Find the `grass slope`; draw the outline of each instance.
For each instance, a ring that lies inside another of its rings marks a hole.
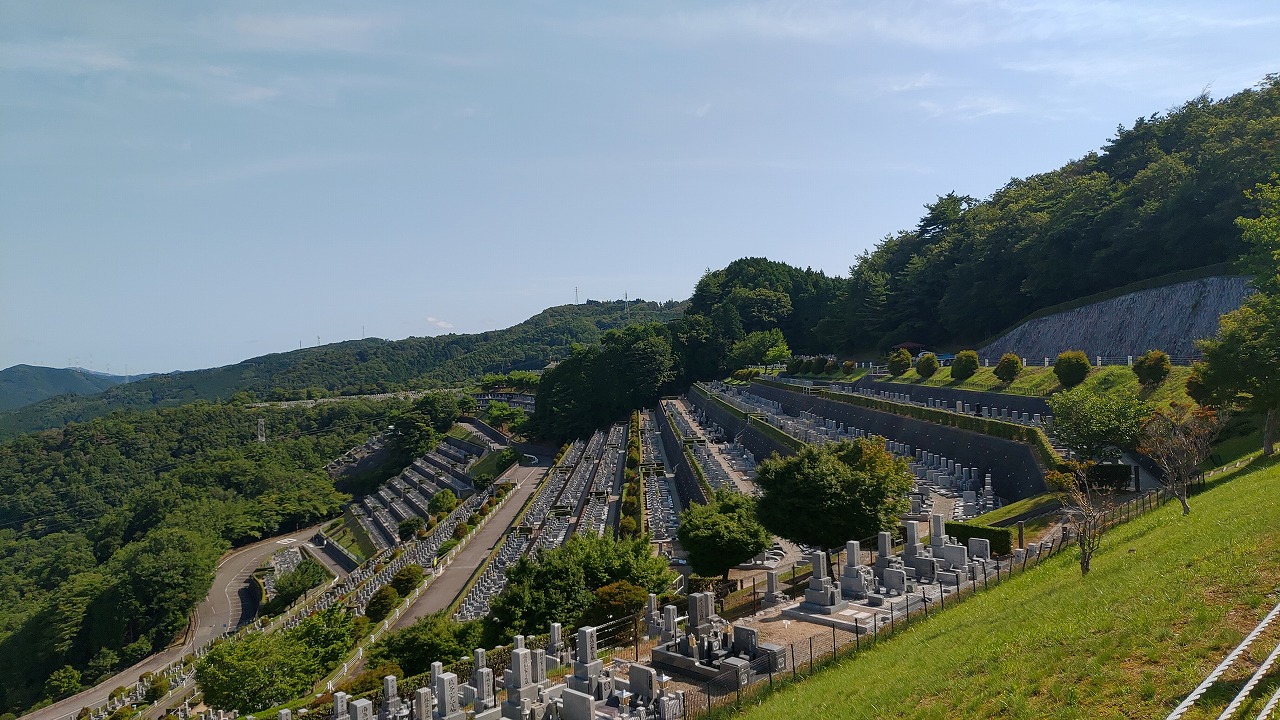
[[[951,367],[944,367],[928,379],[921,378],[913,368],[898,378],[888,378],[891,382],[968,390],[999,392],[1018,395],[1044,397],[1062,389],[1051,367],[1027,367],[1012,383],[1006,384],[994,376],[994,368],[980,368],[975,375],[963,381],[956,381],[951,376]],[[1185,383],[1190,374],[1190,367],[1175,367],[1163,383],[1149,390],[1141,389],[1136,377],[1130,368],[1123,366],[1108,366],[1093,369],[1083,384],[1097,392],[1104,392],[1123,387],[1136,390],[1141,398],[1159,405],[1165,405],[1174,400],[1190,402],[1185,390]]]
[[[1080,577],[1076,552],[1066,552],[1016,578],[913,626],[895,639],[776,694],[744,712],[750,720],[797,717],[814,718],[1162,718],[1188,694],[1280,598],[1280,466],[1272,463],[1252,468],[1192,499],[1193,514],[1184,518],[1175,502],[1108,533],[1089,577]],[[1185,717],[1216,717],[1247,676],[1238,670],[1229,673]],[[1262,684],[1261,698],[1268,696],[1280,681],[1275,670]],[[1257,700],[1242,715],[1253,718],[1263,704]],[[1274,645],[1253,650],[1256,662]]]

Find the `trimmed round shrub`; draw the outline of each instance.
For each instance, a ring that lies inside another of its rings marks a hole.
[[[1169,375],[1171,371],[1171,362],[1166,352],[1153,349],[1136,359],[1133,366],[1133,370],[1139,381],[1144,386],[1156,386],[1163,382]]]
[[[979,359],[975,350],[964,350],[957,354],[951,365],[951,378],[962,381],[974,376],[979,368]]]
[[[1091,366],[1087,357],[1083,351],[1075,350],[1062,352],[1056,359],[1053,366],[1053,370],[1059,381],[1064,388],[1071,388],[1083,382],[1090,372]]]
[[[834,360],[827,360],[824,365],[822,372],[825,374],[832,374],[836,372],[839,368],[839,364]]]
[[[807,374],[817,374],[822,372],[825,367],[826,359],[819,357],[808,359],[804,371]]]
[[[937,373],[940,368],[940,364],[937,357],[934,353],[927,352],[922,354],[916,362],[916,370],[920,377],[927,379]]]
[[[793,375],[802,372],[805,362],[804,358],[794,357],[787,363],[785,370],[787,374]]]
[[[841,368],[843,375],[852,375],[856,368],[855,362],[850,360],[843,362]]]
[[[888,361],[888,370],[891,375],[896,376],[902,376],[911,366],[911,355],[905,348],[899,348],[890,355]]]
[[[1011,383],[1017,378],[1023,368],[1023,364],[1020,357],[1012,353],[1005,353],[1000,359],[994,371],[994,375],[1002,382],[1006,384]]]

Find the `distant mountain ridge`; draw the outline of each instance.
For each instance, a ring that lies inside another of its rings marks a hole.
[[[224,400],[243,390],[265,396],[272,390],[303,390],[312,387],[351,395],[407,387],[440,387],[464,382],[488,372],[542,368],[547,362],[567,358],[574,343],[595,344],[607,331],[635,323],[664,322],[680,316],[686,303],[634,301],[595,301],[549,308],[510,328],[473,334],[455,334],[390,341],[377,338],[349,341],[261,356],[223,367],[158,375],[131,383],[89,391],[97,394],[48,395],[33,404],[0,411],[0,439],[102,416],[118,409],[170,407],[198,400]]]
[[[0,410],[9,410],[21,407],[56,396],[65,394],[88,395],[102,392],[110,388],[145,376],[120,376],[77,368],[53,368],[23,364],[18,364],[0,371]]]

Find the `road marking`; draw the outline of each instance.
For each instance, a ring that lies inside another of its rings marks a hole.
[[[297,538],[285,538],[276,541],[277,544],[286,545],[298,542]]]

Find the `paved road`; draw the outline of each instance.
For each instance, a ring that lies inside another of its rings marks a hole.
[[[248,577],[268,555],[291,544],[305,542],[314,536],[320,525],[289,534],[267,539],[231,552],[221,560],[210,593],[197,609],[192,621],[195,630],[189,631],[185,641],[152,656],[85,691],[24,716],[32,720],[64,720],[69,716],[73,718],[82,707],[104,704],[113,688],[134,683],[142,673],[159,671],[214,637],[248,619],[245,614],[254,612]]]
[[[435,578],[411,607],[406,610],[393,627],[400,628],[410,625],[419,618],[447,608],[462,591],[475,571],[488,557],[491,550],[501,542],[507,530],[527,501],[543,480],[548,470],[546,466],[521,466],[517,465],[507,471],[502,477],[514,479],[517,487],[507,501],[488,522],[467,544],[440,576]]]

